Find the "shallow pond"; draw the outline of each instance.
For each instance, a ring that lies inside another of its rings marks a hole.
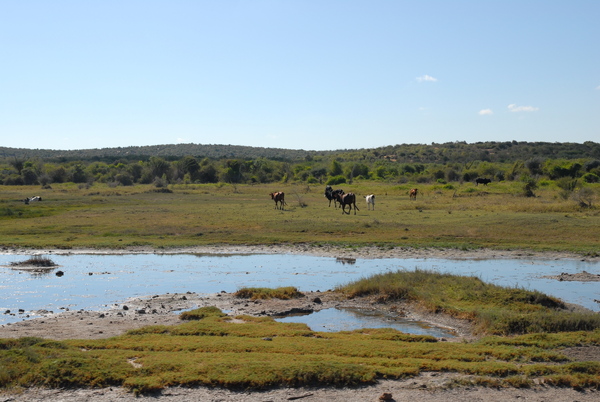
[[[453,260],[431,259],[359,259],[355,260],[295,255],[236,255],[222,254],[200,255],[187,254],[73,255],[48,255],[59,267],[47,274],[35,274],[7,267],[10,263],[27,260],[29,255],[0,255],[0,324],[19,321],[41,309],[58,312],[66,308],[72,309],[101,310],[115,303],[123,302],[129,298],[158,294],[192,292],[202,293],[233,292],[242,287],[267,287],[294,286],[303,291],[324,291],[357,279],[388,271],[422,269],[476,276],[487,282],[505,286],[514,286],[538,290],[560,298],[567,302],[579,304],[599,312],[600,306],[595,300],[600,299],[600,284],[596,282],[570,282],[547,279],[542,276],[585,271],[600,275],[600,264],[573,260]],[[373,317],[357,312],[330,311],[296,319],[300,321],[310,319],[316,322],[308,325],[315,330],[336,321],[342,326],[375,327],[375,321],[391,326],[389,317]],[[65,272],[60,277],[55,274],[58,270]],[[7,309],[16,315],[3,314]],[[338,314],[334,319],[325,315]],[[415,330],[405,332],[420,333]]]

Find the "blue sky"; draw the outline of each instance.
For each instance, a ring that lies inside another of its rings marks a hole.
[[[317,150],[368,148],[406,143],[501,141],[600,142],[600,0],[381,1],[325,0],[185,1],[181,0],[25,1],[0,0],[0,146],[24,148],[78,149],[183,143],[222,144]]]

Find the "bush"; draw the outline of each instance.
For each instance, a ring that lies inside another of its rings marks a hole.
[[[115,176],[115,181],[124,186],[130,186],[134,184],[133,179],[131,175],[127,173],[120,173]]]
[[[587,173],[581,177],[587,183],[596,183],[600,182],[600,177],[597,175],[593,173]]]
[[[534,197],[536,196],[534,192],[534,190],[536,190],[538,186],[537,180],[531,177],[525,176],[521,179],[524,184],[523,185],[523,195],[526,197]]]
[[[328,185],[337,185],[346,183],[346,179],[344,176],[338,175],[339,176],[334,176],[329,179],[326,183]]]

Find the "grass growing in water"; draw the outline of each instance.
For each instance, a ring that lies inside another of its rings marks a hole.
[[[9,265],[18,267],[21,266],[25,266],[46,267],[54,267],[58,265],[49,258],[40,256],[34,256],[26,260],[18,262],[13,262]]]
[[[381,301],[405,300],[416,303],[431,312],[448,314],[455,317],[472,321],[476,326],[476,330],[481,333],[504,335],[544,332],[584,331],[600,329],[600,315],[590,312],[570,312],[560,300],[539,292],[516,288],[503,287],[486,283],[475,277],[467,277],[421,270],[409,271],[401,271],[376,275],[341,286],[335,289],[349,297],[374,296]]]

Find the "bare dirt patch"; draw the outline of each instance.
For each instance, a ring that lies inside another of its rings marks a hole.
[[[600,275],[596,274],[592,274],[585,271],[578,273],[561,273],[560,275],[550,276],[545,276],[545,278],[554,279],[561,281],[572,281],[589,282],[593,282],[600,281]]]
[[[178,313],[184,310],[202,307],[215,306],[233,317],[240,315],[265,316],[273,316],[278,317],[296,313],[308,313],[330,308],[351,308],[392,312],[407,319],[423,321],[452,330],[458,337],[449,339],[455,340],[472,337],[469,323],[440,314],[430,314],[422,312],[407,303],[380,303],[370,298],[345,299],[335,292],[306,292],[303,297],[287,300],[274,299],[253,301],[239,298],[230,293],[204,294],[190,293],[156,295],[145,298],[135,298],[107,310],[98,312],[81,310],[75,311],[66,311],[58,314],[39,312],[43,317],[0,326],[0,338],[12,338],[30,336],[60,340],[69,339],[99,339],[120,335],[129,330],[149,325],[173,325],[181,323]]]

